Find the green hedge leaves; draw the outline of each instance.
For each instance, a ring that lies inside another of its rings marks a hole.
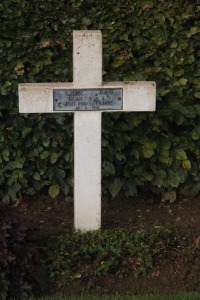
[[[109,192],[113,196],[121,192],[131,196],[142,190],[168,195],[169,200],[174,199],[172,196],[177,189],[184,194],[197,195],[200,190],[199,158],[200,154],[200,131],[199,127],[200,113],[200,77],[200,36],[199,31],[200,1],[178,0],[164,2],[160,0],[140,1],[125,0],[97,1],[92,0],[84,1],[71,0],[65,1],[45,0],[36,1],[18,0],[2,0],[0,6],[1,23],[0,40],[0,185],[0,195],[5,200],[15,200],[20,194],[49,193],[52,198],[62,191],[67,196],[73,185],[73,132],[72,115],[66,114],[58,115],[20,115],[18,111],[18,102],[17,87],[20,82],[49,82],[72,81],[72,30],[101,29],[103,34],[103,56],[104,68],[103,72],[105,81],[120,80],[155,80],[157,84],[157,112],[152,113],[103,114],[102,151],[103,194]]]

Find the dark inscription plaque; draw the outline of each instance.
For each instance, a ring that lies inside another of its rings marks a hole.
[[[59,89],[53,90],[53,107],[54,111],[76,111],[109,110],[123,110],[123,89],[119,88],[113,89],[115,88],[97,88],[95,89]]]

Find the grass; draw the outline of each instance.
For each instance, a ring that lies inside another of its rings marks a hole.
[[[156,295],[144,296],[140,295],[136,296],[132,295],[134,296],[82,296],[62,297],[48,297],[37,299],[40,300],[200,300],[200,294],[192,293],[188,293],[190,294],[172,295]]]

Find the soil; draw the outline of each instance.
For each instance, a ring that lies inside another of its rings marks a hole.
[[[166,228],[174,228],[179,232],[184,232],[188,234],[190,238],[190,246],[177,252],[176,259],[170,257],[156,260],[153,268],[147,275],[136,277],[131,273],[124,278],[118,278],[115,276],[109,276],[99,279],[89,278],[86,282],[78,278],[68,286],[54,292],[61,293],[65,295],[79,294],[83,292],[118,295],[119,294],[162,294],[167,293],[200,292],[200,197],[188,198],[181,198],[172,204],[155,200],[151,197],[147,199],[138,197],[128,198],[121,196],[113,199],[104,198],[102,201],[102,229],[126,228],[132,230],[144,229],[148,230],[157,224],[163,225]],[[27,199],[20,203],[19,208],[21,212],[36,219],[40,225],[40,231],[50,234],[63,234],[72,232],[73,228],[73,204],[71,200],[59,197],[55,199],[40,196]]]

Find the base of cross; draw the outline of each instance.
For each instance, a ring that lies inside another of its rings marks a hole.
[[[100,31],[74,31],[73,36],[73,75],[74,79],[73,83],[31,83],[19,85],[19,109],[20,113],[61,113],[74,112],[74,217],[75,229],[81,231],[98,230],[101,226],[101,116],[102,112],[114,112],[118,111],[123,112],[155,111],[156,87],[155,82],[108,82],[102,83],[102,37]]]

